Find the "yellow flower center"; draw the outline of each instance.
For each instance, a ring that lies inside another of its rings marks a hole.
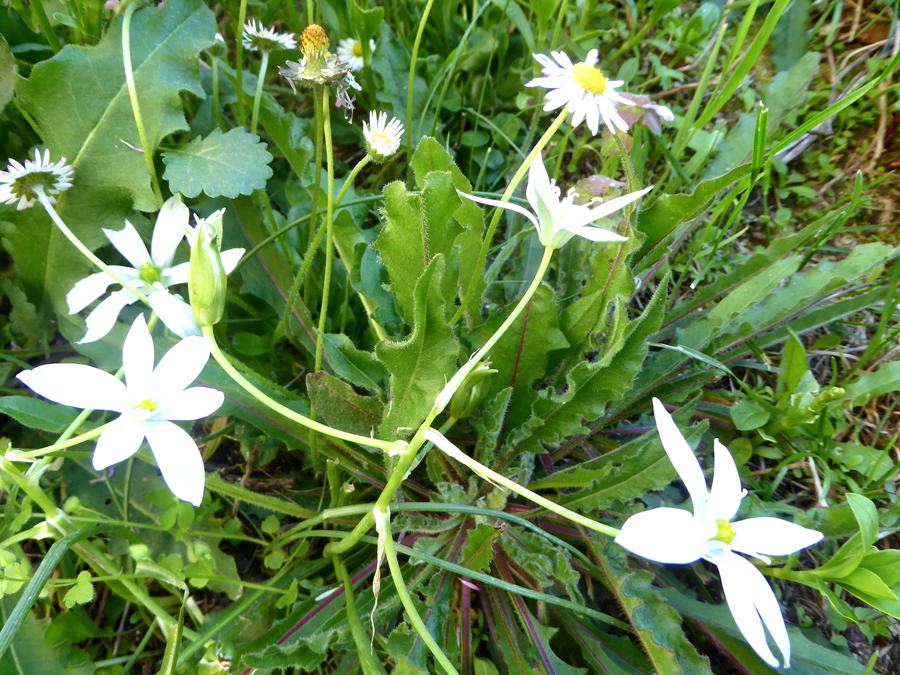
[[[363,53],[361,42],[357,41],[352,45],[352,52],[355,57],[362,57]]]
[[[573,66],[572,79],[586,91],[596,95],[602,95],[606,90],[609,79],[604,76],[600,70],[583,62],[579,62]]]
[[[731,543],[737,534],[728,520],[716,520],[717,529],[717,533],[713,540],[719,541],[727,545]]]
[[[390,144],[391,140],[389,136],[381,133],[376,133],[372,135],[372,141],[375,143],[379,143]]]
[[[153,285],[155,283],[160,281],[161,277],[159,268],[150,263],[144,263],[139,270],[139,278],[149,285]]]
[[[147,411],[152,413],[156,410],[158,406],[156,402],[149,398],[142,401],[136,408]]]

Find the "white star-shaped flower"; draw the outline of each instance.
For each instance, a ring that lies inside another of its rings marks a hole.
[[[555,51],[551,52],[552,59],[544,54],[532,54],[541,65],[543,76],[533,79],[524,86],[548,88],[543,110],[549,111],[561,108],[566,105],[573,116],[571,123],[574,127],[586,120],[588,127],[595,136],[598,132],[601,117],[612,134],[618,129],[624,132],[628,131],[628,125],[616,110],[616,104],[633,105],[631,101],[622,98],[614,89],[624,84],[623,80],[610,80],[595,66],[598,61],[599,51],[592,48],[583,62],[573,63],[566,53]]]
[[[242,35],[242,43],[245,48],[252,51],[270,52],[278,50],[292,50],[298,48],[294,33],[280,33],[270,28],[265,28],[261,22],[251,19],[244,27]]]
[[[149,252],[134,227],[127,220],[122,231],[103,230],[115,248],[130,262],[133,267],[111,265],[111,269],[133,288],[146,294],[152,308],[168,328],[181,337],[201,334],[188,303],[168,291],[170,286],[188,282],[189,262],[172,265],[177,248],[189,227],[189,209],[182,203],[180,195],[175,195],[165,202],[158,215]],[[88,343],[101,339],[111,330],[122,308],[138,300],[135,295],[123,288],[110,294],[86,317],[87,333],[80,343]],[[70,314],[77,313],[102,296],[115,281],[109,274],[100,271],[78,282],[67,296]],[[221,253],[226,273],[233,271],[245,249],[232,249]]]
[[[778,664],[767,643],[764,628],[769,631],[782,655],[784,666],[790,665],[790,642],[777,599],[763,575],[752,563],[737,553],[742,553],[769,563],[768,555],[785,556],[819,542],[823,534],[774,517],[753,518],[732,522],[746,491],[742,490],[738,471],[730,452],[716,439],[714,443],[714,479],[709,491],[700,465],[672,418],[658,399],[653,399],[657,427],[666,452],[692,498],[694,513],[675,508],[658,508],[632,515],[625,523],[616,539],[617,543],[640,556],[663,563],[688,564],[703,558],[715,564],[718,568],[726,600],[735,622],[748,643],[765,662],[776,668]]]
[[[353,72],[359,72],[364,66],[362,45],[360,41],[354,38],[345,38],[339,40],[336,54],[340,60],[347,64]],[[376,45],[375,40],[369,40],[369,50],[370,54],[374,53]]]
[[[18,374],[17,378],[41,396],[60,404],[84,409],[107,410],[122,414],[103,431],[98,440],[93,457],[93,468],[101,470],[131,457],[138,451],[146,438],[167,485],[175,496],[199,506],[203,496],[205,481],[204,465],[198,447],[190,435],[172,422],[203,418],[215,412],[225,399],[221,391],[204,387],[186,388],[200,374],[210,355],[209,345],[205,337],[188,337],[178,343],[163,357],[154,370],[154,345],[143,316],[139,315],[131,327],[123,345],[124,383],[109,373],[87,365],[73,364],[44,365]]]
[[[597,198],[584,205],[573,204],[576,194],[572,189],[560,200],[561,190],[550,179],[541,159],[536,157],[529,168],[529,180],[525,195],[534,212],[512,203],[478,197],[460,192],[461,196],[477,202],[512,210],[528,218],[535,225],[541,244],[559,249],[574,236],[580,236],[595,242],[606,242],[625,241],[627,238],[600,227],[589,227],[588,225],[621,209],[650,191],[650,187],[607,201]]]
[[[33,206],[37,198],[37,189],[41,188],[52,204],[57,204],[54,196],[71,188],[74,172],[71,166],[66,164],[66,159],[62,158],[56,163],[51,163],[49,150],[45,150],[42,157],[40,149],[34,149],[35,160],[25,160],[24,165],[13,159],[8,159],[7,171],[0,171],[0,203],[12,205],[18,201],[17,210],[21,211]]]

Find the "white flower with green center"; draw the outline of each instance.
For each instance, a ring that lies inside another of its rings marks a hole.
[[[109,240],[133,267],[114,265],[109,267],[124,281],[137,291],[145,293],[152,308],[168,328],[181,337],[202,334],[189,305],[168,290],[170,286],[187,283],[189,274],[189,262],[173,265],[176,250],[189,228],[189,209],[182,203],[180,195],[175,195],[165,202],[158,215],[149,252],[133,225],[127,221],[122,231],[103,230]],[[86,319],[87,333],[80,343],[89,343],[103,338],[113,327],[122,309],[138,300],[135,295],[124,288],[113,292],[98,304]],[[73,314],[81,311],[104,294],[115,281],[108,273],[98,272],[78,282],[67,296],[69,312]],[[245,249],[232,249],[221,253],[226,272],[233,271]]]
[[[397,118],[391,118],[389,122],[387,113],[371,111],[369,124],[363,122],[363,131],[369,153],[377,162],[383,162],[393,156],[400,149],[404,130],[403,124]]]
[[[265,28],[262,23],[251,19],[244,27],[242,37],[242,44],[248,50],[268,53],[278,50],[292,50],[297,48],[297,43],[293,33],[279,33],[269,28]]]
[[[768,630],[781,653],[785,668],[790,665],[790,642],[777,599],[763,575],[752,563],[737,553],[743,553],[769,564],[768,556],[785,556],[819,542],[823,534],[774,517],[753,518],[732,522],[746,491],[742,490],[738,470],[730,453],[718,440],[714,441],[714,479],[709,491],[700,465],[672,418],[658,399],[653,399],[657,427],[665,450],[692,498],[693,513],[677,508],[657,508],[633,515],[625,523],[616,539],[617,543],[640,556],[663,563],[688,564],[703,558],[715,564],[718,568],[726,600],[735,622],[748,643],[761,658],[773,668],[779,665],[767,643],[764,628]]]
[[[133,456],[146,439],[168,487],[179,498],[198,506],[202,500],[205,482],[204,466],[198,447],[189,434],[173,422],[204,418],[217,410],[225,399],[221,391],[204,387],[188,387],[202,371],[210,355],[209,345],[205,337],[190,337],[181,341],[168,352],[154,369],[154,345],[143,316],[139,315],[131,327],[123,345],[124,383],[109,373],[87,365],[73,364],[44,365],[18,374],[18,379],[41,396],[60,404],[85,409],[114,411],[121,414],[100,435],[93,456],[93,468],[99,471]]]
[[[540,243],[553,248],[560,248],[575,235],[597,242],[622,242],[627,238],[601,227],[589,227],[590,224],[615,212],[638,199],[653,188],[650,187],[606,201],[596,197],[587,204],[578,205],[573,202],[577,194],[571,189],[561,200],[561,190],[550,179],[541,159],[537,157],[529,167],[529,180],[525,194],[534,212],[512,203],[478,197],[460,192],[461,196],[474,201],[515,211],[530,220],[537,229]]]
[[[343,62],[347,64],[352,72],[359,72],[364,66],[362,42],[354,38],[345,38],[339,40],[336,52],[337,57]],[[369,49],[370,55],[374,53],[376,45],[374,40],[369,40]]]
[[[18,201],[17,210],[21,211],[33,206],[37,199],[36,190],[41,189],[52,204],[56,204],[54,196],[71,188],[74,172],[71,166],[67,165],[65,157],[54,163],[50,162],[50,150],[45,150],[42,157],[40,150],[34,149],[35,160],[25,160],[24,165],[10,158],[6,171],[0,171],[0,203],[13,204]]]
[[[595,66],[598,60],[598,50],[592,49],[583,62],[573,63],[565,52],[551,52],[553,59],[543,54],[532,54],[542,66],[543,77],[536,78],[527,83],[527,87],[542,87],[548,89],[543,110],[549,111],[568,106],[568,111],[573,114],[572,125],[577,126],[584,120],[593,134],[598,134],[600,118],[614,135],[617,128],[626,133],[629,127],[616,110],[616,104],[633,105],[631,101],[622,98],[614,89],[625,83],[621,80],[610,80]]]

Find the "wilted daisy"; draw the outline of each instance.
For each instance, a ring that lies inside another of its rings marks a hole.
[[[363,131],[367,146],[368,153],[378,162],[384,162],[395,154],[400,149],[404,126],[397,118],[391,118],[389,122],[387,113],[371,111],[369,124],[363,122]]]
[[[131,457],[138,451],[146,437],[167,486],[179,498],[199,506],[203,496],[205,480],[204,466],[198,447],[189,434],[172,422],[203,418],[215,412],[225,399],[221,391],[204,387],[187,387],[199,376],[210,355],[209,343],[204,337],[190,337],[181,341],[168,352],[154,369],[154,345],[143,316],[138,315],[123,344],[122,358],[125,382],[100,369],[80,364],[54,364],[41,366],[18,374],[17,378],[41,396],[63,405],[86,409],[107,410],[122,413],[100,435],[93,456],[93,468],[101,470]]]
[[[344,38],[339,41],[336,53],[339,59],[349,65],[351,71],[356,72],[360,70],[364,67],[362,42],[354,38]],[[374,53],[376,45],[375,40],[369,40],[369,50],[370,54]]]
[[[262,23],[255,20],[251,20],[244,26],[242,40],[243,46],[249,50],[263,52],[271,52],[277,50],[290,50],[298,48],[294,33],[279,33],[270,28],[265,28]]]
[[[527,83],[527,87],[542,87],[548,89],[543,110],[548,111],[568,106],[568,111],[573,114],[572,125],[576,126],[585,120],[592,133],[597,135],[601,118],[612,133],[616,134],[616,128],[626,132],[629,127],[616,110],[616,104],[633,105],[631,101],[622,98],[614,89],[625,83],[620,80],[609,80],[595,65],[598,60],[598,50],[592,49],[584,61],[573,64],[568,55],[563,52],[551,52],[553,59],[543,54],[532,54],[543,67],[543,77],[536,78]]]
[[[512,203],[479,197],[460,192],[461,196],[480,203],[512,210],[528,218],[537,229],[540,242],[545,246],[560,248],[574,236],[580,236],[595,242],[606,242],[625,241],[627,238],[601,227],[591,227],[590,224],[619,210],[648,192],[651,187],[606,201],[596,198],[586,204],[580,205],[573,203],[577,195],[572,189],[561,199],[561,190],[549,177],[541,159],[537,157],[529,167],[529,180],[525,195],[534,212]]]
[[[13,204],[18,200],[17,210],[23,210],[32,207],[37,199],[37,194],[40,189],[52,204],[56,204],[54,196],[71,188],[74,172],[71,166],[66,164],[66,158],[61,158],[57,163],[51,163],[49,150],[44,150],[43,157],[39,149],[34,149],[35,160],[25,160],[24,165],[13,159],[9,160],[6,171],[0,171],[0,203]]]
[[[189,209],[182,203],[180,195],[175,195],[165,202],[158,215],[149,253],[134,226],[127,220],[122,231],[103,230],[109,240],[133,267],[112,265],[111,269],[134,289],[145,293],[152,308],[168,328],[181,337],[199,335],[201,331],[195,320],[190,306],[179,297],[168,292],[170,286],[187,283],[189,274],[189,263],[173,264],[176,250],[189,228]],[[80,343],[88,343],[101,339],[112,329],[122,309],[136,301],[137,297],[125,288],[112,292],[86,317],[87,333]],[[68,294],[69,313],[77,313],[102,296],[116,280],[105,272],[99,272],[79,281]],[[232,249],[221,253],[226,272],[233,270],[245,249]]]
[[[328,48],[330,41],[324,29],[320,25],[310,24],[303,32],[301,36],[301,49],[303,56],[300,62],[286,61],[287,67],[278,71],[288,80],[292,87],[298,84],[309,86],[330,84],[334,82],[343,80],[351,70],[350,66],[336,55],[329,52]],[[360,89],[353,80],[351,86]]]

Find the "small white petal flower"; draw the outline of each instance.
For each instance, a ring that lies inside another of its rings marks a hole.
[[[103,230],[113,245],[134,267],[112,265],[111,269],[133,288],[146,294],[152,308],[168,328],[181,337],[195,336],[202,334],[188,304],[168,291],[170,286],[187,283],[190,263],[173,264],[175,253],[186,232],[190,231],[189,222],[190,211],[182,202],[180,195],[175,195],[165,202],[158,215],[149,252],[134,227],[127,220],[122,231]],[[101,339],[112,329],[122,309],[136,301],[137,297],[125,288],[112,292],[86,317],[87,333],[80,343],[88,343]],[[77,313],[102,296],[116,281],[105,272],[98,272],[76,283],[67,297],[70,314]],[[226,272],[233,271],[245,249],[232,249],[221,254]]]
[[[369,124],[363,122],[363,131],[369,153],[377,162],[384,162],[395,154],[400,149],[404,130],[404,125],[396,118],[391,118],[389,122],[387,113],[371,111]]]
[[[99,437],[95,450],[92,466],[98,471],[133,456],[146,438],[166,483],[174,495],[199,507],[203,497],[205,478],[203,462],[197,445],[187,432],[175,425],[173,421],[194,420],[210,415],[218,409],[224,400],[223,392],[205,387],[187,387],[200,374],[210,355],[209,342],[203,337],[188,337],[173,347],[154,368],[154,345],[143,316],[139,315],[130,329],[123,346],[124,383],[108,373],[90,366],[75,364],[57,364],[41,366],[18,374],[18,379],[41,396],[60,404],[79,408],[107,410],[122,413]]]
[[[66,164],[66,159],[62,158],[55,163],[50,162],[50,151],[45,149],[42,157],[40,150],[34,149],[35,160],[25,160],[24,165],[10,158],[6,171],[0,171],[0,203],[13,204],[18,201],[17,210],[21,211],[33,206],[37,200],[36,189],[40,187],[47,196],[52,204],[56,204],[54,196],[71,188],[74,172],[71,166]]]
[[[672,418],[658,399],[653,399],[657,426],[664,448],[692,498],[693,515],[682,509],[658,508],[632,515],[624,524],[615,542],[634,553],[658,562],[685,564],[704,558],[718,567],[727,603],[737,625],[750,646],[771,667],[779,666],[767,643],[764,628],[768,630],[781,653],[785,668],[790,665],[790,642],[777,599],[760,571],[750,562],[735,553],[740,552],[769,563],[768,555],[787,555],[817,543],[823,538],[821,533],[775,518],[767,517],[731,522],[746,491],[741,489],[739,474],[731,454],[717,439],[714,443],[714,475],[712,488],[708,490],[700,465]]]
[[[649,187],[605,202],[598,197],[583,205],[574,205],[575,193],[572,189],[560,200],[561,190],[550,180],[542,161],[538,157],[529,167],[529,182],[525,193],[534,213],[516,204],[478,197],[459,192],[461,196],[477,202],[512,210],[528,218],[536,227],[542,245],[560,248],[574,236],[580,236],[595,242],[625,241],[627,238],[600,227],[589,227],[590,224],[619,210],[638,199],[653,188]]]
[[[277,50],[292,50],[297,48],[297,43],[293,33],[279,33],[269,28],[265,28],[262,23],[251,19],[244,27],[242,37],[242,43],[245,48],[252,51],[269,52]]]
[[[620,80],[610,80],[595,66],[598,60],[598,50],[592,49],[583,62],[573,63],[565,52],[551,52],[553,59],[543,54],[532,54],[541,65],[543,76],[534,79],[527,83],[527,87],[542,87],[548,89],[543,110],[548,111],[568,106],[568,111],[573,114],[572,125],[577,126],[584,120],[593,134],[597,135],[601,118],[612,134],[616,133],[617,128],[625,133],[629,127],[616,110],[616,104],[633,105],[614,90],[625,83]]]
[[[354,38],[346,38],[339,40],[336,54],[340,60],[350,66],[351,71],[356,72],[360,70],[364,67],[363,54],[363,50],[361,42]],[[370,54],[374,53],[376,45],[374,40],[369,40],[369,50]]]

